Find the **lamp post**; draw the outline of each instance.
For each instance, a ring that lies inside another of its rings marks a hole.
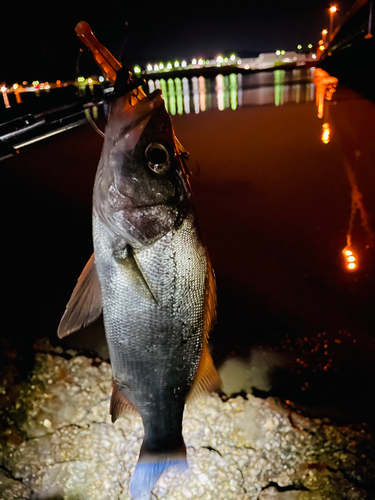
[[[330,12],[330,24],[329,35],[329,39],[330,43],[332,41],[333,29],[333,17],[336,12],[337,12],[337,7],[335,6],[331,6],[329,10]]]

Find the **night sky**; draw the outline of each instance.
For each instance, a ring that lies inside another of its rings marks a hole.
[[[333,3],[326,0],[310,0],[275,2],[266,1],[228,2],[224,8],[212,2],[201,2],[194,0],[185,3],[168,1],[148,2],[131,2],[123,0],[107,0],[100,9],[97,1],[89,8],[90,2],[79,0],[67,0],[59,3],[52,3],[49,11],[48,3],[22,2],[2,7],[1,23],[2,45],[0,73],[0,83],[26,79],[48,80],[74,78],[76,70],[76,61],[81,44],[74,30],[76,23],[83,19],[89,23],[98,39],[116,55],[130,65],[178,59],[206,58],[233,52],[243,57],[279,49],[294,50],[297,44],[305,46],[309,43],[317,44],[322,29],[329,27],[329,6]],[[337,4],[340,8],[334,23],[344,18],[355,0],[341,0]],[[48,21],[43,21],[46,14]]]

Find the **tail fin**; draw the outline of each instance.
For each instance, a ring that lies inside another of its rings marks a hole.
[[[135,470],[132,476],[129,488],[131,499],[148,499],[150,494],[161,474],[171,466],[177,466],[182,471],[186,470],[187,466],[186,457],[181,457],[181,455],[175,457],[166,458],[165,455],[160,457],[162,459],[158,461],[156,456],[153,460],[143,461],[142,452],[140,458],[140,459],[136,466]]]

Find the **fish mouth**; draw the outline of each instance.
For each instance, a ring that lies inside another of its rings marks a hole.
[[[127,124],[121,128],[114,141],[115,144],[120,140],[127,134],[135,128],[141,123],[152,115],[154,111],[160,108],[164,103],[161,89],[157,89],[150,94],[150,95],[139,101],[132,107],[134,111],[133,112],[138,115],[132,122]]]

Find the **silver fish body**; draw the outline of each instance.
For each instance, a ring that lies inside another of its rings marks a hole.
[[[189,184],[169,117],[159,90],[134,105],[129,105],[129,96],[123,96],[112,103],[101,156],[95,181],[93,199],[93,229],[94,255],[79,280],[59,327],[59,335],[63,336],[92,321],[101,309],[96,303],[84,312],[86,299],[101,303],[113,374],[113,389],[111,408],[113,421],[130,406],[135,407],[142,417],[145,434],[139,461],[130,484],[131,497],[137,498],[150,492],[162,471],[172,463],[185,464],[186,451],[182,435],[182,420],[186,397],[193,388],[210,388],[219,381],[207,348],[207,338],[215,314],[216,296],[214,279],[207,253],[198,225]]]

